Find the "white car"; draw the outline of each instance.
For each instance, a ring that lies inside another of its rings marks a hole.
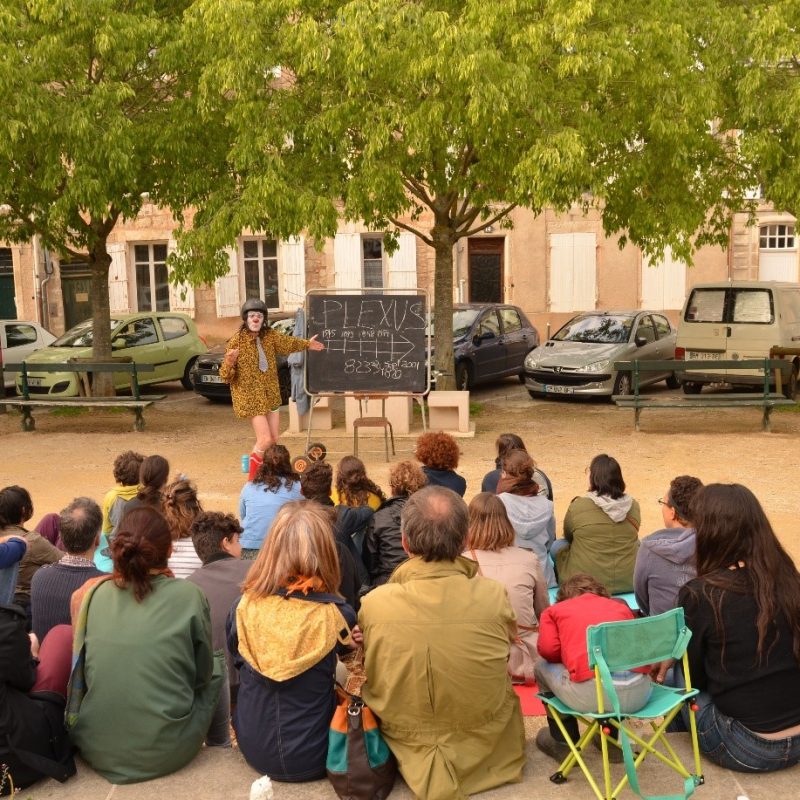
[[[46,346],[56,340],[55,336],[35,322],[14,320],[0,320],[0,364],[18,364],[27,358],[35,351]],[[16,379],[16,372],[3,372],[3,384],[5,389],[14,387]]]

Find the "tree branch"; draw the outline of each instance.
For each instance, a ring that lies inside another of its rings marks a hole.
[[[412,226],[406,223],[400,221],[395,218],[389,217],[389,221],[396,227],[412,233],[427,245],[433,247],[433,241],[431,237],[427,236]]]
[[[486,220],[481,221],[480,225],[461,234],[462,237],[472,235],[481,231],[487,227],[500,221],[507,216],[513,209],[517,207],[517,203],[513,203],[500,212]]]

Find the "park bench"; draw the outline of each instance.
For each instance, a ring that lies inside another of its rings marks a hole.
[[[51,407],[93,408],[122,408],[130,410],[135,414],[133,428],[136,432],[144,430],[143,410],[158,400],[164,399],[165,395],[141,395],[138,379],[138,373],[155,371],[154,365],[138,364],[130,360],[96,361],[89,359],[76,359],[56,364],[37,364],[29,366],[25,363],[0,365],[0,385],[2,385],[2,372],[21,372],[22,396],[0,399],[0,408],[7,406],[18,408],[22,414],[22,430],[31,432],[36,428],[31,409]],[[96,397],[88,396],[70,397],[32,396],[28,369],[32,372],[58,373],[63,372],[75,372],[87,377],[82,382],[85,389],[90,386],[89,375],[93,373],[111,373],[126,372],[130,377],[131,397]]]
[[[714,371],[760,371],[763,378],[760,392],[700,394],[678,398],[640,394],[640,375],[647,372],[665,372],[679,368],[681,372],[695,370],[708,370],[710,363],[706,361],[621,361],[614,364],[616,370],[630,373],[632,380],[632,394],[616,395],[612,398],[618,407],[634,409],[634,430],[640,431],[640,414],[643,409],[681,409],[737,407],[760,407],[762,411],[762,429],[770,432],[770,416],[773,409],[780,406],[795,405],[794,401],[771,389],[771,370],[776,371],[775,386],[780,387],[780,371],[787,365],[784,360],[764,358],[741,360],[713,360]]]

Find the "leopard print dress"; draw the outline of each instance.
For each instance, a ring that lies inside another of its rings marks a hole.
[[[227,350],[238,348],[239,354],[236,365],[230,367],[223,361],[220,370],[221,379],[230,385],[234,411],[238,418],[249,418],[266,414],[281,405],[281,400],[277,369],[277,356],[285,356],[308,348],[309,340],[285,335],[267,327],[258,334],[269,366],[265,373],[260,370],[258,364],[258,353],[255,339],[244,329],[240,329],[227,343]]]

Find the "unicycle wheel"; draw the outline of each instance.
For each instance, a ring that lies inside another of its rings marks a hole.
[[[307,456],[312,462],[323,461],[327,454],[327,448],[322,442],[312,442],[307,450]]]
[[[302,474],[306,472],[313,462],[308,456],[302,455],[294,458],[292,462],[292,467],[295,473]]]

